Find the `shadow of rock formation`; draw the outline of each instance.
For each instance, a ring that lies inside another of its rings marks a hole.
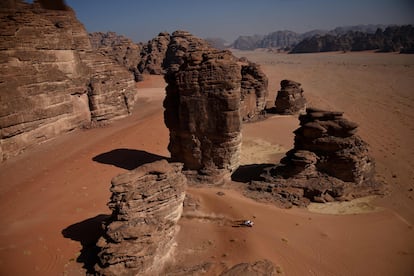
[[[82,247],[79,257],[75,260],[79,263],[84,263],[83,268],[85,268],[89,274],[94,272],[94,266],[97,262],[98,259],[97,254],[100,251],[96,245],[97,240],[104,234],[104,231],[102,225],[104,221],[108,219],[111,216],[102,214],[96,216],[77,223],[73,224],[62,230],[62,234],[64,237],[81,243]]]
[[[146,151],[131,149],[119,148],[121,149],[115,149],[98,155],[92,158],[93,161],[105,164],[113,165],[122,168],[129,170],[132,170],[146,163],[150,163],[164,159],[169,159],[166,157],[162,156],[146,152]]]
[[[231,176],[231,180],[233,181],[245,183],[249,183],[252,181],[260,181],[264,179],[260,176],[265,170],[266,168],[275,166],[273,165],[275,164],[249,164],[247,165],[242,165],[237,168]]]

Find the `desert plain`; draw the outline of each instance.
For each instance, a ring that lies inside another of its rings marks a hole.
[[[166,275],[216,275],[238,263],[267,259],[273,262],[281,275],[414,275],[414,130],[414,56],[391,53],[358,52],[350,53],[337,52],[295,55],[265,51],[234,51],[234,55],[257,62],[269,79],[269,108],[273,104],[281,80],[290,79],[301,83],[309,106],[345,112],[345,117],[359,124],[359,134],[370,146],[371,155],[375,158],[377,179],[386,183],[387,191],[385,196],[370,197],[344,203],[312,204],[306,209],[297,208],[281,209],[269,203],[259,203],[242,195],[242,183],[229,182],[221,186],[189,187],[187,203],[179,223],[180,229],[175,247],[174,263],[167,264]],[[27,150],[23,153],[0,164],[0,202],[2,226],[0,230],[0,275],[86,275],[94,258],[93,246],[101,233],[101,222],[111,213],[106,205],[110,196],[110,180],[116,175],[146,163],[169,157],[168,149],[169,133],[164,123],[162,102],[165,94],[165,82],[161,76],[146,76],[145,80],[137,84],[139,99],[131,116],[98,128],[76,130]],[[244,124],[241,165],[277,163],[293,145],[294,132],[299,122],[296,116],[269,115],[266,120]],[[256,224],[251,228],[234,226],[234,221],[251,219]]]

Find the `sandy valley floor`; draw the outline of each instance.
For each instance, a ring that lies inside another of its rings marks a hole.
[[[345,116],[360,124],[359,133],[371,146],[371,152],[377,163],[378,178],[388,183],[390,193],[385,197],[359,201],[346,205],[324,206],[314,205],[309,209],[279,209],[271,205],[258,203],[241,195],[230,183],[224,187],[208,188],[189,187],[188,194],[200,206],[195,210],[187,210],[179,223],[181,229],[177,239],[176,260],[181,271],[195,266],[207,268],[212,276],[237,263],[267,258],[277,265],[280,272],[286,275],[414,275],[414,139],[414,55],[360,53],[332,53],[292,55],[256,51],[234,53],[261,64],[269,79],[271,95],[269,102],[273,102],[281,80],[286,78],[301,82],[310,106],[345,111]],[[0,230],[0,275],[85,275],[84,262],[93,259],[83,248],[90,248],[99,234],[100,223],[109,213],[107,205],[111,177],[144,163],[167,157],[168,131],[164,126],[162,103],[165,85],[161,77],[151,77],[138,85],[141,101],[137,104],[134,115],[102,128],[75,131],[26,151],[21,155],[0,164],[0,202],[2,226]],[[276,163],[293,144],[293,132],[299,121],[293,116],[275,116],[266,120],[244,125],[242,163],[247,165],[257,163]],[[232,227],[234,220],[251,219],[256,223],[253,228]]]

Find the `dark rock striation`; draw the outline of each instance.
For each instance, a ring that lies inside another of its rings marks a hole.
[[[188,171],[189,178],[216,183],[222,181],[223,177],[238,166],[241,143],[241,118],[240,114],[241,88],[241,68],[230,52],[209,48],[196,47],[197,42],[187,44],[189,48],[185,51],[178,50],[168,53],[177,55],[170,55],[170,65],[165,78],[168,85],[166,89],[166,97],[164,101],[165,112],[164,117],[166,125],[170,131],[170,142],[168,146],[172,160],[183,162],[185,169],[194,172],[193,178]],[[182,39],[188,34],[181,32],[173,34],[172,44],[178,39]],[[178,43],[179,47],[183,47],[183,43]]]
[[[99,260],[95,268],[97,275],[115,276],[126,275],[159,275],[164,263],[172,255],[176,236],[178,229],[177,222],[181,216],[185,194],[186,178],[181,172],[182,164],[176,163],[169,164],[165,159],[152,163],[146,164],[124,174],[119,175],[113,179],[111,189],[112,195],[108,205],[112,212],[111,218],[105,222],[105,235],[98,240],[97,245],[100,250],[98,254]]]
[[[305,114],[299,116],[300,126],[295,132],[295,146],[281,161],[281,165],[268,168],[262,175],[264,181],[253,181],[249,187],[251,197],[271,200],[284,207],[288,207],[292,205],[305,206],[311,202],[324,202],[338,200],[346,200],[371,194],[377,194],[382,192],[382,186],[374,180],[374,162],[368,151],[368,146],[359,136],[355,135],[357,128],[356,124],[345,119],[342,112],[334,112],[308,108]]]
[[[275,103],[275,112],[279,114],[283,114],[287,115],[296,114],[304,110],[306,105],[306,100],[303,95],[303,90],[300,83],[294,81],[288,80],[282,80],[280,84],[282,88],[278,92]]]
[[[0,6],[0,26],[2,30],[0,36],[0,97],[2,105],[0,107],[0,161],[17,154],[29,146],[34,145],[93,121],[108,120],[122,117],[129,114],[135,98],[135,88],[130,73],[110,59],[96,53],[92,49],[86,31],[69,7],[56,5],[51,9],[44,8],[41,1],[30,4],[19,1],[7,1]]]

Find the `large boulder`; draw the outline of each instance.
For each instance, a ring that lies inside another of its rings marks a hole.
[[[171,63],[165,78],[168,85],[166,89],[166,97],[164,101],[165,113],[165,122],[170,131],[170,142],[168,146],[172,160],[182,162],[186,170],[194,172],[193,178],[187,173],[191,179],[215,183],[222,181],[226,175],[238,166],[241,143],[241,119],[240,112],[241,90],[241,68],[229,51],[222,51],[212,48],[193,47],[191,43],[186,51],[175,51],[178,56],[170,56]]]
[[[113,211],[111,218],[106,221],[104,226],[105,234],[96,242],[99,249],[98,256],[99,260],[95,268],[97,275],[115,276],[128,275],[159,275],[165,262],[172,256],[176,235],[179,229],[177,222],[181,216],[185,196],[186,178],[181,172],[182,164],[176,163],[169,164],[166,160],[162,160],[140,166],[136,169],[113,178],[111,190],[112,194],[108,207]]]
[[[355,134],[358,125],[345,119],[342,112],[326,111],[308,107],[305,114],[299,116],[300,126],[295,132],[295,141],[294,148],[285,155],[279,166],[268,167],[262,175],[263,181],[253,181],[249,186],[249,195],[255,198],[264,198],[272,200],[284,207],[289,207],[293,205],[305,206],[311,202],[324,202],[337,200],[341,201],[372,194],[383,193],[383,184],[374,179],[374,160],[369,154],[367,143]]]
[[[306,100],[303,95],[303,90],[300,83],[290,80],[282,80],[280,84],[282,88],[278,91],[275,103],[275,109],[276,113],[286,115],[291,115],[299,113],[305,109],[306,104]]]

